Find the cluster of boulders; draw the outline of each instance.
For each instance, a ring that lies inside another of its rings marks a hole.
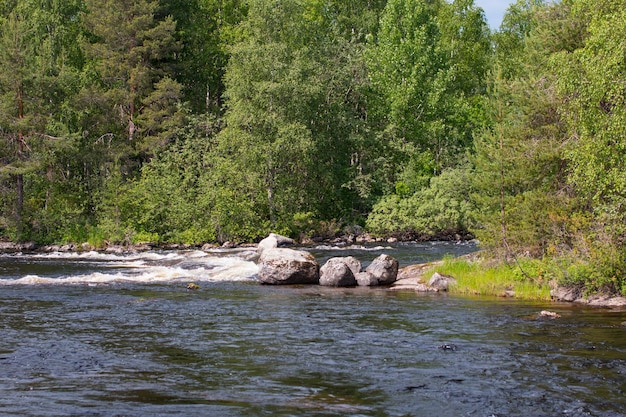
[[[285,247],[295,243],[290,239],[271,233],[267,238],[260,242],[258,246],[259,257],[258,262],[259,267],[258,280],[264,284],[315,284],[336,287],[371,286],[391,285],[397,280],[399,264],[396,258],[384,254],[379,256],[366,268],[362,270],[361,262],[353,257],[340,257],[330,258],[321,268],[315,257],[308,252]]]

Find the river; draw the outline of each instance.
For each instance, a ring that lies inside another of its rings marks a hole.
[[[0,255],[0,415],[7,416],[490,416],[626,416],[626,311],[490,298],[476,298],[388,291],[381,289],[332,289],[313,286],[276,287],[259,285],[255,280],[256,269],[250,249],[237,250],[148,252],[137,254],[70,253]],[[387,247],[318,247],[310,250],[320,259],[341,254],[355,255],[367,262],[383,252],[399,258],[402,265],[439,259],[444,253],[463,254],[476,249],[470,244],[397,244]],[[546,308],[563,316],[556,320],[537,320],[537,313]],[[191,280],[202,287],[195,292],[185,289]]]

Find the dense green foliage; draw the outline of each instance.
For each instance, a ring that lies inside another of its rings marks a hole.
[[[626,126],[625,1],[519,0],[510,7],[499,30],[490,32],[481,9],[470,0],[168,0],[13,0],[0,3],[0,238],[44,242],[164,242],[251,241],[275,231],[298,237],[331,236],[348,226],[360,225],[375,235],[421,238],[475,234],[489,254],[528,277],[559,280],[593,290],[626,291]]]
[[[624,97],[623,83],[626,75],[623,58],[626,48],[619,27],[625,23],[624,2],[593,2],[582,0],[569,0],[553,4],[520,0],[509,10],[499,33],[495,34],[496,52],[490,98],[491,126],[475,136],[475,152],[472,156],[477,187],[475,197],[482,226],[475,229],[483,244],[502,260],[515,264],[524,256],[542,260],[541,268],[525,271],[528,275],[537,274],[594,291],[626,292],[624,208],[624,124],[621,113]]]

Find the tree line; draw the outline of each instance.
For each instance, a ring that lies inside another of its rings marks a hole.
[[[0,4],[0,236],[14,241],[59,242],[193,242],[253,241],[272,231],[297,237],[332,236],[358,226],[376,235],[419,239],[472,233],[493,258],[520,266],[527,279],[556,279],[594,289],[626,290],[625,169],[626,125],[623,1],[564,0],[557,2],[519,0],[510,6],[498,31],[490,31],[482,10],[471,0],[102,0],[6,0]]]

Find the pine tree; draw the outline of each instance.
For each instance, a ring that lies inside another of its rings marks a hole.
[[[30,98],[28,89],[32,70],[34,52],[28,38],[28,27],[24,17],[13,11],[2,23],[2,36],[0,40],[0,52],[2,56],[0,60],[2,66],[0,82],[2,97],[0,118],[3,127],[2,137],[5,147],[4,163],[1,171],[3,176],[7,176],[14,181],[16,194],[15,199],[14,222],[19,237],[21,233],[22,214],[24,201],[24,175],[28,170],[29,166],[25,163],[26,153],[29,147],[27,141],[33,133],[35,115],[29,112],[27,104]]]
[[[83,101],[93,101],[106,116],[107,124],[99,126],[99,135],[106,133],[115,136],[123,136],[129,141],[137,141],[139,150],[151,154],[153,147],[167,144],[169,128],[164,129],[166,124],[177,125],[175,118],[179,117],[177,106],[180,100],[182,87],[172,79],[172,68],[181,47],[175,37],[176,23],[170,15],[157,20],[159,2],[150,0],[136,0],[132,1],[110,0],[102,1],[88,0],[85,21],[91,38],[84,46],[89,62],[85,76],[92,81],[85,86]],[[161,127],[156,132],[153,117],[161,117]],[[150,112],[160,112],[162,116],[143,115]],[[104,100],[94,97],[102,94]]]
[[[567,4],[539,5],[535,2],[520,2],[512,6],[496,39],[497,57],[490,97],[491,126],[476,136],[475,178],[479,191],[476,198],[480,205],[483,229],[477,232],[484,245],[498,254],[502,259],[509,260],[521,255],[539,257],[561,254],[571,250],[570,220],[578,204],[568,180],[566,153],[569,145],[569,136],[560,110],[564,104],[563,97],[557,93],[557,78],[550,61],[564,50],[576,49],[581,41],[581,36],[571,36],[569,23],[573,23]]]

